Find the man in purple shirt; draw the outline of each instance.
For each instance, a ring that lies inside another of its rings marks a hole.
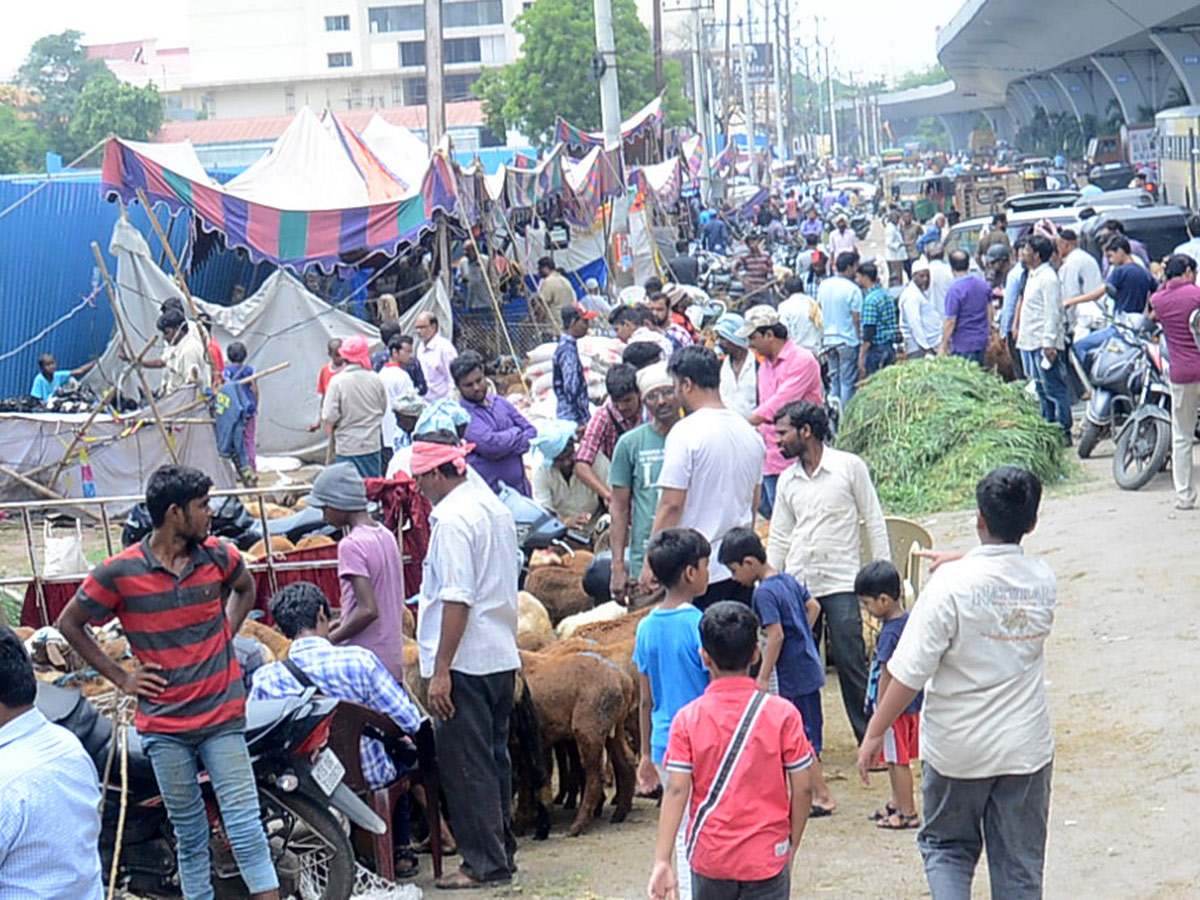
[[[992,326],[991,288],[983,278],[969,271],[970,261],[968,254],[961,249],[949,253],[949,264],[955,278],[946,295],[944,314],[943,337],[939,353],[943,355],[951,354],[968,359],[982,366]]]
[[[1200,287],[1195,282],[1197,269],[1196,262],[1187,254],[1174,254],[1167,261],[1164,273],[1167,280],[1163,287],[1150,298],[1150,306],[1162,327],[1170,358],[1169,377],[1172,400],[1172,429],[1173,435],[1172,474],[1177,495],[1176,508],[1182,510],[1195,509],[1197,493],[1193,476],[1192,449],[1200,397],[1200,349],[1197,342],[1196,322],[1200,307]]]
[[[471,418],[463,436],[465,441],[475,446],[468,457],[468,462],[494,491],[498,493],[500,481],[529,497],[532,491],[526,477],[522,456],[529,448],[537,430],[505,398],[488,392],[488,383],[484,373],[482,356],[468,349],[450,364],[450,374],[461,396],[461,405]]]

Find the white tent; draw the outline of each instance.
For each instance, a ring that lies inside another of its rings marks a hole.
[[[410,191],[420,188],[430,161],[430,151],[428,145],[403,125],[394,125],[375,113],[361,135],[362,140],[391,173],[407,185]]]

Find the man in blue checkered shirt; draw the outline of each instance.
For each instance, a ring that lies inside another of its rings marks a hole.
[[[292,642],[288,657],[323,695],[362,704],[389,716],[405,733],[416,733],[424,715],[371,650],[347,644],[335,645],[328,640],[331,611],[328,601],[320,589],[308,582],[296,582],[281,589],[270,601],[270,611],[280,629]],[[276,662],[255,670],[250,700],[276,699],[298,695],[305,689],[282,662]],[[363,737],[360,752],[364,776],[373,789],[388,784],[396,778],[395,766],[380,741]]]

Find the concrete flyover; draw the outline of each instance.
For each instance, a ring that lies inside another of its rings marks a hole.
[[[1154,112],[1166,106],[1200,104],[1200,5],[1184,0],[1110,0],[1081,3],[1046,3],[1042,0],[968,0],[938,35],[937,57],[952,79],[944,83],[879,95],[880,114],[896,128],[921,117],[937,116],[946,127],[953,149],[965,149],[969,134],[981,113],[991,122],[999,137],[1011,140],[1017,128],[1030,122],[1038,110],[1104,122],[1118,116],[1129,124],[1153,122]]]

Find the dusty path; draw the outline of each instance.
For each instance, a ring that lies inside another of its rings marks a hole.
[[[1200,797],[1200,694],[1193,688],[1200,630],[1195,606],[1200,577],[1200,512],[1176,513],[1168,473],[1137,494],[1118,491],[1110,477],[1109,443],[1084,468],[1090,481],[1061,490],[1044,503],[1041,523],[1027,542],[1028,551],[1048,559],[1059,578],[1059,605],[1048,652],[1048,686],[1058,748],[1051,813],[1046,897],[1053,898],[1180,898],[1200,896],[1200,858],[1187,837]],[[913,832],[880,833],[865,818],[886,796],[886,776],[865,789],[852,778],[853,746],[835,684],[825,689],[826,765],[840,806],[835,816],[809,823],[793,878],[793,898],[928,897]],[[544,844],[523,840],[518,857],[520,872],[513,887],[483,897],[636,899],[645,896],[657,812],[649,801],[637,800],[627,823],[598,823],[581,839],[563,837],[567,817],[560,813],[553,836]],[[925,519],[940,548],[968,549],[975,544],[972,515],[959,511]],[[977,879],[975,897],[990,897],[985,878]],[[417,883],[429,886],[427,873]]]

